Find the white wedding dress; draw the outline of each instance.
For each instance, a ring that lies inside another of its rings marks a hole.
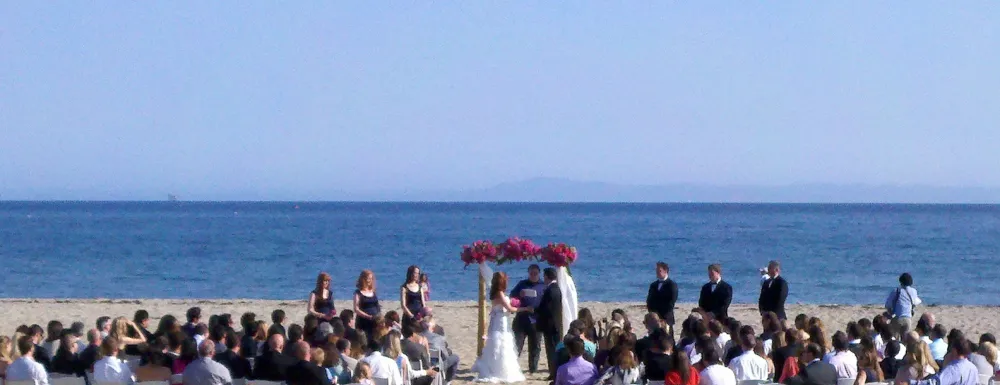
[[[481,357],[473,365],[472,370],[478,373],[475,381],[479,382],[502,383],[510,383],[526,381],[520,368],[510,321],[509,312],[503,305],[494,304],[490,314],[487,338]]]

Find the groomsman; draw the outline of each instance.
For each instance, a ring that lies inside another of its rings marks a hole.
[[[714,318],[720,320],[728,317],[728,309],[732,300],[732,287],[726,282],[722,280],[722,268],[720,264],[712,264],[708,266],[708,274],[710,281],[702,287],[698,304],[700,309],[707,313],[712,314]]]
[[[759,309],[762,315],[767,312],[775,312],[781,320],[786,320],[785,303],[788,292],[788,285],[785,279],[780,275],[781,271],[780,262],[773,260],[769,262],[766,270],[761,269],[762,277],[762,281],[759,299]]]
[[[650,284],[647,296],[646,303],[648,312],[658,314],[670,327],[669,332],[673,333],[673,327],[675,323],[674,312],[675,305],[678,297],[678,287],[675,282],[668,278],[669,270],[669,266],[664,262],[661,261],[656,263],[656,270],[657,280]]]

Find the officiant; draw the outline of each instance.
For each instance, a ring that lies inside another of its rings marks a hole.
[[[515,344],[519,358],[526,338],[528,342],[529,368],[529,373],[537,373],[538,363],[540,358],[542,333],[536,328],[537,319],[534,312],[518,312],[515,317],[512,325],[515,338]],[[537,264],[533,264],[528,267],[528,278],[520,281],[515,285],[510,294],[510,298],[520,300],[520,306],[537,309],[543,292],[545,288],[545,284],[541,277],[541,269]]]

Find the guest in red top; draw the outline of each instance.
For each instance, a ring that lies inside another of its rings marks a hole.
[[[672,358],[672,369],[666,374],[665,385],[698,385],[700,381],[700,376],[698,371],[691,365],[690,360],[686,352],[682,349],[677,349]]]

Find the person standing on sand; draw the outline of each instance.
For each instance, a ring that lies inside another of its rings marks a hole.
[[[902,273],[899,278],[900,287],[893,290],[886,299],[885,306],[887,310],[887,316],[891,317],[891,322],[896,326],[896,330],[902,335],[911,330],[911,321],[915,311],[916,307],[922,303],[921,299],[917,296],[917,290],[913,287],[913,277],[908,273]]]
[[[544,336],[545,347],[550,375],[549,380],[554,380],[558,368],[556,366],[557,359],[556,346],[560,341],[561,335],[560,331],[562,319],[562,294],[556,281],[557,274],[555,268],[544,268],[543,274],[546,287],[536,310],[537,320],[536,327]]]
[[[657,280],[650,284],[646,301],[647,311],[651,313],[656,313],[669,327],[668,332],[673,334],[673,327],[675,323],[674,312],[675,305],[678,297],[678,288],[675,282],[669,279],[669,266],[664,262],[661,261],[656,263],[656,270]]]
[[[523,349],[526,338],[528,342],[528,355],[529,373],[537,372],[541,349],[542,334],[537,327],[537,316],[532,312],[519,312],[515,315],[512,328],[514,333],[516,349],[519,357]],[[547,285],[542,281],[540,266],[533,264],[528,267],[528,278],[517,283],[510,293],[510,297],[518,299],[521,307],[529,307],[536,310]]]
[[[781,321],[787,319],[785,311],[785,303],[788,292],[788,285],[785,279],[780,275],[781,271],[780,263],[776,260],[772,260],[768,264],[767,268],[761,270],[761,289],[758,303],[761,316],[768,312],[774,312]]]
[[[712,264],[708,266],[708,274],[710,281],[702,287],[698,304],[700,309],[704,312],[712,314],[715,319],[724,319],[728,317],[728,308],[731,304],[733,291],[731,286],[726,282],[722,280],[722,268],[720,264]]]

